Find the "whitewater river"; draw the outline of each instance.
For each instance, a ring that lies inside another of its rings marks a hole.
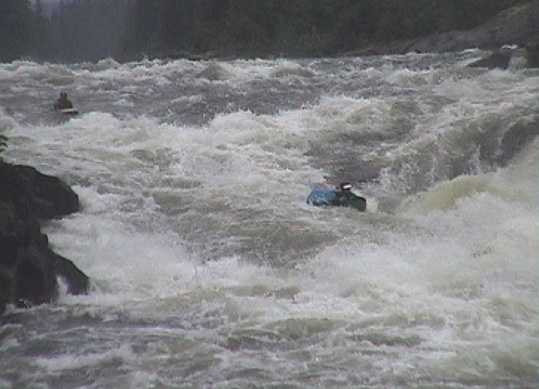
[[[3,157],[7,162],[31,165],[68,183],[80,197],[82,211],[44,226],[53,250],[70,259],[91,278],[91,292],[84,297],[62,294],[58,302],[21,311],[11,307],[0,320],[0,388],[390,388],[394,387],[455,388],[537,388],[539,384],[539,72],[535,70],[489,70],[465,67],[482,53],[470,51],[457,54],[311,60],[153,61],[120,64],[108,59],[97,64],[62,65],[21,62],[0,65],[0,132],[9,138]],[[368,198],[367,212],[310,206],[304,201],[312,188],[333,186],[343,180],[351,181],[355,192]],[[65,91],[81,113],[69,119],[50,110],[60,91]]]

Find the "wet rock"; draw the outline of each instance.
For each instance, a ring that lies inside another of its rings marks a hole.
[[[528,67],[527,53],[525,49],[503,47],[502,49],[494,51],[493,53],[482,59],[470,64],[469,67],[481,67],[491,69],[516,69]]]
[[[532,42],[536,42],[539,38],[539,2],[533,2],[524,5],[513,7],[504,11],[485,23],[472,29],[464,31],[453,31],[418,40],[414,42],[408,47],[408,51],[434,52],[459,51],[476,48],[486,50],[496,50],[506,45],[513,45],[524,47]]]
[[[354,55],[383,55],[417,53],[431,53],[456,52],[471,49],[478,49],[495,52],[488,55],[483,64],[488,67],[495,67],[508,68],[512,59],[508,52],[499,51],[504,46],[520,47],[525,52],[524,57],[528,59],[524,66],[529,67],[539,67],[539,1],[534,1],[507,9],[485,23],[469,30],[461,31],[451,31],[420,38],[373,46],[354,53]],[[482,66],[481,63],[473,66]]]
[[[527,66],[530,68],[539,68],[539,42],[530,42],[526,45],[527,57]]]
[[[42,174],[32,167],[17,165],[10,165],[2,162],[0,165],[0,181],[2,185],[0,192],[0,199],[12,202],[23,215],[32,215],[38,220],[48,220],[64,216],[79,211],[79,203],[78,196],[64,183],[58,178]]]
[[[44,221],[64,216],[79,210],[79,198],[67,185],[57,178],[39,173],[36,169],[25,166],[15,166],[0,161],[0,314],[3,313],[7,304],[14,304],[20,307],[51,302],[58,296],[58,285],[57,278],[61,277],[67,285],[69,293],[77,294],[86,293],[88,286],[88,277],[75,266],[71,261],[56,254],[50,249],[47,236],[41,232],[41,225]]]

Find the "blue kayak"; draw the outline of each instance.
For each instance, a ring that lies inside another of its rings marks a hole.
[[[337,196],[336,191],[332,189],[313,189],[309,195],[307,199],[307,203],[313,205],[317,206],[322,205],[332,205],[332,201],[333,202]]]
[[[338,191],[333,189],[327,189],[313,189],[307,198],[307,203],[311,205],[318,206],[330,205],[335,206],[341,206],[350,207],[362,212],[366,210],[367,203],[365,198],[352,194],[348,195],[345,199],[338,199]]]

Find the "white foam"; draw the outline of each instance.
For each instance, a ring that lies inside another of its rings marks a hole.
[[[314,356],[332,341],[353,349],[370,341],[350,339],[366,332],[418,336],[421,347],[368,346],[395,356],[398,369],[403,372],[432,358],[443,373],[451,366],[463,367],[462,359],[446,362],[447,355],[464,355],[471,349],[481,349],[467,361],[485,363],[484,346],[501,361],[506,357],[498,352],[511,345],[507,332],[522,339],[535,337],[537,320],[538,197],[537,141],[527,148],[507,168],[483,172],[479,162],[468,175],[440,182],[408,200],[392,215],[350,212],[346,209],[308,207],[304,201],[313,183],[326,183],[326,175],[340,171],[332,163],[341,139],[366,139],[377,145],[352,145],[348,157],[369,158],[384,167],[402,163],[402,172],[427,176],[434,183],[444,174],[418,168],[433,166],[433,155],[443,170],[446,162],[463,154],[458,141],[463,133],[480,134],[485,118],[511,118],[513,108],[535,113],[537,80],[519,73],[487,72],[479,77],[463,70],[396,71],[389,67],[354,70],[336,77],[355,87],[373,88],[378,95],[326,93],[311,106],[264,116],[248,111],[221,113],[204,126],[166,124],[141,114],[124,120],[104,112],[89,112],[58,125],[21,126],[6,115],[1,116],[11,144],[5,155],[67,179],[80,196],[83,211],[47,226],[52,248],[75,262],[93,281],[89,296],[62,296],[60,303],[106,322],[121,321],[119,311],[150,320],[170,316],[193,329],[201,343],[214,345],[238,328],[268,329],[298,336]],[[128,78],[141,83],[170,86],[185,73],[191,75],[190,85],[209,83],[240,88],[251,80],[306,80],[325,76],[293,61],[242,61],[217,64],[224,77],[217,80],[195,78],[209,63],[147,61],[134,64],[100,64],[100,71],[75,70],[85,89]],[[38,359],[36,366],[54,372],[93,366],[117,358],[131,365],[131,348],[89,355],[73,354]],[[369,184],[369,210],[376,210],[377,199],[387,190],[403,196],[407,193],[382,182]],[[309,321],[331,323],[320,332],[328,343],[319,343],[302,334],[302,323]],[[375,369],[390,371],[395,361],[381,352]],[[318,150],[326,151],[326,166],[314,167],[310,158]],[[296,255],[294,265],[278,263],[280,253]],[[175,98],[177,103],[204,101],[201,96]],[[393,145],[390,140],[402,126],[410,126]],[[522,351],[533,363],[533,344]],[[133,83],[120,92],[141,88]],[[352,83],[360,74],[362,85]],[[207,245],[215,256],[206,255]],[[403,95],[409,105],[400,105]]]
[[[82,355],[72,354],[64,354],[58,357],[40,358],[36,358],[34,363],[40,368],[44,369],[48,372],[54,372],[99,366],[99,365],[116,361],[125,361],[133,358],[133,352],[128,346],[124,346],[101,353],[95,353]]]

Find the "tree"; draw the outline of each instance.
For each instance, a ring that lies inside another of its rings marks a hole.
[[[33,16],[33,12],[30,4],[28,0],[3,0],[0,9],[0,61],[5,62],[10,62],[28,54],[31,42],[31,29]]]

